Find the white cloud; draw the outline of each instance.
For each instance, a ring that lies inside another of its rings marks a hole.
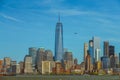
[[[9,20],[17,22],[20,22],[20,20],[19,20],[14,17],[1,13],[0,12],[0,16],[1,16],[6,19]]]
[[[111,38],[110,40],[109,38],[109,42],[115,42],[120,43],[120,39],[115,38]]]
[[[86,11],[82,11],[75,9],[50,9],[48,12],[56,14],[59,12],[65,15],[66,16],[81,15],[82,14],[88,14],[90,13]]]

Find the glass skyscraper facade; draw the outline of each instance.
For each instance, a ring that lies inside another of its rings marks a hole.
[[[29,50],[29,55],[31,56],[32,60],[32,67],[34,68],[36,64],[36,60],[37,52],[37,48],[33,47],[30,47]]]
[[[104,55],[101,59],[102,63],[102,68],[104,69],[108,69],[110,66],[110,61],[109,57],[105,56]]]
[[[91,58],[91,63],[94,64],[94,59],[93,46],[93,40],[89,40],[89,54]]]
[[[64,53],[63,48],[63,26],[61,22],[60,23],[60,18],[59,16],[59,20],[56,25],[55,38],[55,61],[61,61],[63,58]]]
[[[98,37],[93,37],[92,41],[93,39],[93,56],[94,54],[93,58],[94,56],[94,61],[92,62],[95,62],[95,55],[96,49],[100,49],[100,38]]]

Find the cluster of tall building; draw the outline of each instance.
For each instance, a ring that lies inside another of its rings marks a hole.
[[[117,70],[118,72],[120,71],[119,66],[120,68],[120,63],[118,62],[120,62],[118,57],[115,53],[115,47],[113,45],[109,45],[109,41],[104,41],[103,44],[104,44],[103,47],[103,56],[102,54],[100,46],[100,38],[98,37],[93,37],[92,40],[89,40],[89,43],[84,43],[84,55],[85,71],[86,73],[99,72],[100,70],[104,70],[106,72],[114,72],[112,71]]]
[[[2,60],[0,60],[0,73],[5,74],[64,74],[62,73],[66,72],[70,73],[73,66],[73,65],[77,65],[77,59],[73,59],[73,57],[72,52],[68,51],[63,52],[63,55],[61,59],[59,61],[57,58],[57,61],[54,55],[53,57],[53,54],[51,50],[45,50],[45,48],[38,48],[38,49],[34,47],[30,47],[32,48],[29,48],[29,53],[30,54],[26,55],[25,54],[24,61],[20,61],[18,64],[17,62],[12,60],[10,57],[6,57]]]
[[[38,48],[38,49],[34,47],[29,48],[29,54],[24,57],[24,61],[22,61],[17,64],[16,61],[13,61],[9,58],[5,58],[5,59],[0,61],[0,70],[3,74],[4,72],[7,73],[14,73],[18,74],[16,73],[23,74],[21,73],[28,74],[39,74],[37,73],[42,74],[62,74],[66,72],[67,73],[71,73],[71,71],[75,68],[72,66],[77,65],[77,59],[74,60],[73,57],[72,52],[65,50],[64,51],[63,42],[63,27],[61,22],[60,21],[60,17],[59,15],[59,19],[56,25],[55,36],[55,56],[53,56],[53,54],[51,50],[46,50],[43,48]],[[74,62],[75,60],[75,64]],[[2,71],[3,70],[5,71]]]
[[[84,61],[79,64],[78,65],[78,60],[75,58],[74,60],[72,52],[67,50],[68,49],[64,49],[63,42],[63,26],[61,22],[60,21],[60,16],[59,19],[56,25],[55,34],[55,56],[54,56],[52,51],[50,50],[45,50],[45,48],[40,48],[30,47],[28,52],[30,53],[26,55],[25,55],[24,59],[25,60],[18,63],[17,62],[12,60],[11,58],[7,57],[6,57],[2,60],[0,60],[0,75],[1,73],[4,74],[82,74],[86,73],[90,74],[95,72],[97,73],[101,73],[106,72],[104,73],[120,72],[120,53],[119,55],[119,59],[118,57],[115,53],[115,48],[113,45],[109,45],[109,43],[108,41],[104,41],[103,44],[103,56],[102,54],[100,44],[100,38],[98,37],[94,37],[86,43],[84,43]]]

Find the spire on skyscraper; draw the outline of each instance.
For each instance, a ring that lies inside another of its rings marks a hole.
[[[58,22],[60,22],[60,11],[58,14]]]

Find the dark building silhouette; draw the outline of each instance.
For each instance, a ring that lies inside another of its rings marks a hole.
[[[110,68],[110,61],[109,57],[105,56],[104,55],[101,59],[102,63],[102,69],[106,69],[105,70]]]
[[[119,68],[120,66],[120,52],[119,54]]]
[[[115,47],[111,45],[109,47],[109,56],[113,55],[114,57],[115,49],[114,51]]]

